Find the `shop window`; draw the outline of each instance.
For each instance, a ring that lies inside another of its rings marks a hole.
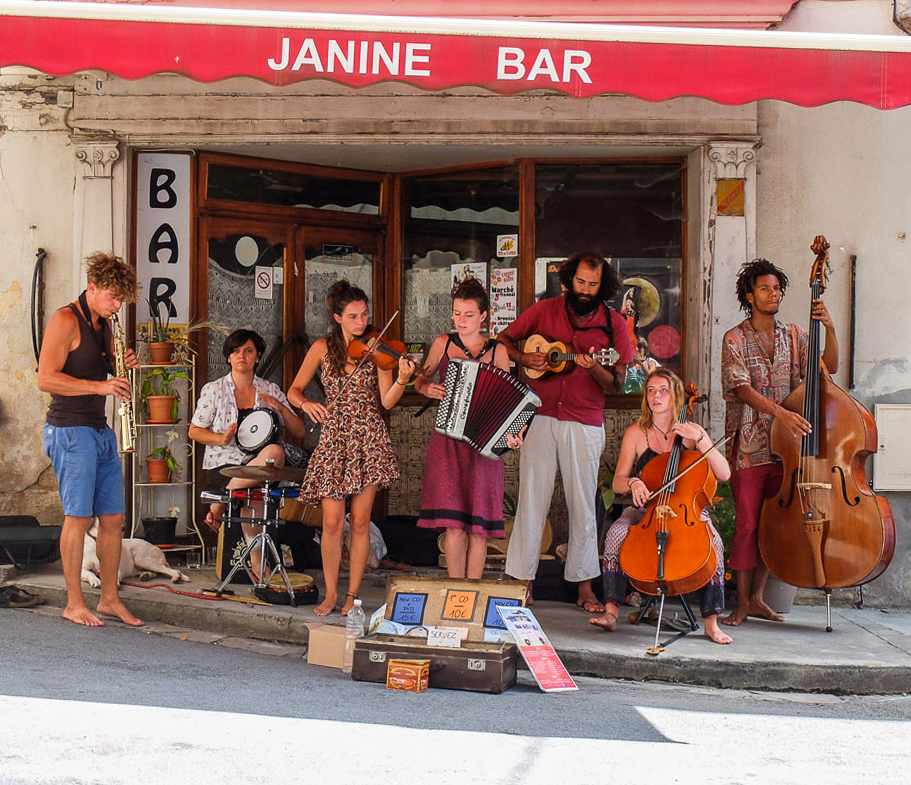
[[[230,331],[242,327],[253,329],[263,337],[267,345],[267,354],[282,343],[283,336],[282,313],[282,284],[274,281],[275,275],[269,276],[268,290],[257,284],[257,275],[266,268],[281,272],[284,258],[284,245],[254,233],[231,234],[210,237],[208,243],[208,320]],[[222,354],[223,336],[213,333],[208,341],[207,378],[213,380],[225,375],[230,369]],[[280,366],[269,377],[271,381],[282,384]]]
[[[465,276],[474,276],[486,284],[491,301],[491,325],[493,333],[509,324],[516,317],[518,272],[519,206],[520,193],[518,164],[410,177],[403,179],[403,230],[404,334],[406,342],[429,344],[437,334],[452,332],[451,311],[451,289]]]
[[[305,326],[306,334],[313,340],[327,335],[329,324],[326,303],[329,290],[337,280],[346,279],[353,285],[363,290],[367,294],[370,313],[374,313],[373,293],[374,255],[371,249],[346,242],[325,242],[318,240],[305,243],[305,289],[306,295]]]
[[[371,180],[321,176],[306,172],[263,167],[244,167],[212,162],[208,167],[206,198],[276,206],[332,211],[375,216],[379,214],[381,183],[375,179]]]
[[[625,317],[637,360],[628,370],[627,380],[621,392],[639,395],[645,372],[659,364],[681,373],[682,326],[683,166],[680,162],[660,163],[538,163],[535,174],[535,299],[557,296],[562,292],[556,273],[563,260],[579,251],[594,251],[609,259],[619,273],[624,286],[611,305]]]

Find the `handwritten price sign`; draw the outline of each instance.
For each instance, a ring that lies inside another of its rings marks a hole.
[[[470,622],[473,618],[478,598],[478,591],[448,590],[441,619],[463,622]]]
[[[411,593],[398,593],[395,598],[393,609],[392,621],[402,624],[409,625],[422,625],[427,599],[427,594]]]

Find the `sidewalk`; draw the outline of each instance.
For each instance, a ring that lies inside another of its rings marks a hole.
[[[532,608],[571,674],[634,680],[656,680],[722,688],[807,691],[840,694],[900,694],[911,688],[911,611],[832,608],[833,633],[825,633],[826,613],[824,605],[795,605],[784,624],[751,619],[739,628],[726,628],[735,640],[730,646],[713,645],[698,632],[679,639],[658,656],[645,654],[655,638],[655,628],[646,624],[634,626],[625,622],[625,607],[616,633],[604,633],[588,624],[589,616],[571,604],[539,601]],[[122,595],[128,607],[154,630],[155,625],[170,625],[229,637],[250,638],[298,645],[307,644],[307,622],[323,621],[342,626],[344,619],[337,613],[324,619],[314,616],[313,606],[251,605],[234,601],[217,601],[172,593],[166,586],[144,587],[123,586]],[[64,580],[58,563],[36,566],[26,572],[10,571],[8,582],[44,597],[49,606],[61,608],[65,605]],[[388,571],[380,570],[366,575],[361,594],[368,615],[382,604]],[[195,593],[218,585],[213,569],[188,572],[193,581],[173,586],[163,578],[149,583],[166,583],[179,591]],[[237,597],[250,597],[249,585],[231,585]],[[97,602],[98,590],[84,586],[90,607]],[[681,608],[672,600],[664,611],[667,619]],[[665,625],[662,629],[662,642],[676,633]],[[414,574],[442,575],[440,571],[416,569]],[[309,571],[319,584],[322,595],[322,577],[319,571]]]

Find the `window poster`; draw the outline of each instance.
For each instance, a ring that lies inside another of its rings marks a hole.
[[[486,279],[487,271],[487,262],[460,262],[451,265],[452,284],[453,288],[466,279],[472,277],[477,279],[483,283]]]
[[[514,268],[501,268],[492,271],[490,277],[490,336],[495,337],[515,320],[517,316],[517,292],[518,270]]]
[[[659,366],[665,366],[679,374],[681,369],[681,263],[680,259],[655,258],[615,258],[610,261],[619,272],[622,283],[621,291],[609,304],[624,317],[635,359],[628,367],[622,393],[640,395],[648,372]]]

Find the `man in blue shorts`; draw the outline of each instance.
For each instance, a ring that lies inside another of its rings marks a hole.
[[[48,325],[39,357],[38,388],[52,395],[44,431],[45,452],[53,464],[65,516],[60,545],[68,601],[63,618],[85,626],[104,626],[104,622],[87,608],[80,583],[85,536],[94,517],[99,518],[97,549],[101,570],[101,595],[96,611],[98,615],[112,616],[133,627],[144,623],[126,609],[119,597],[118,576],[125,508],[123,477],[116,436],[107,423],[105,412],[106,397],[110,394],[122,402],[130,398],[130,383],[126,377],[114,377],[114,353],[109,318],[118,312],[123,302],[135,302],[137,286],[134,271],[115,255],[98,252],[87,258],[87,288],[75,302],[55,312]],[[134,351],[125,351],[124,364],[130,369],[138,364]]]

